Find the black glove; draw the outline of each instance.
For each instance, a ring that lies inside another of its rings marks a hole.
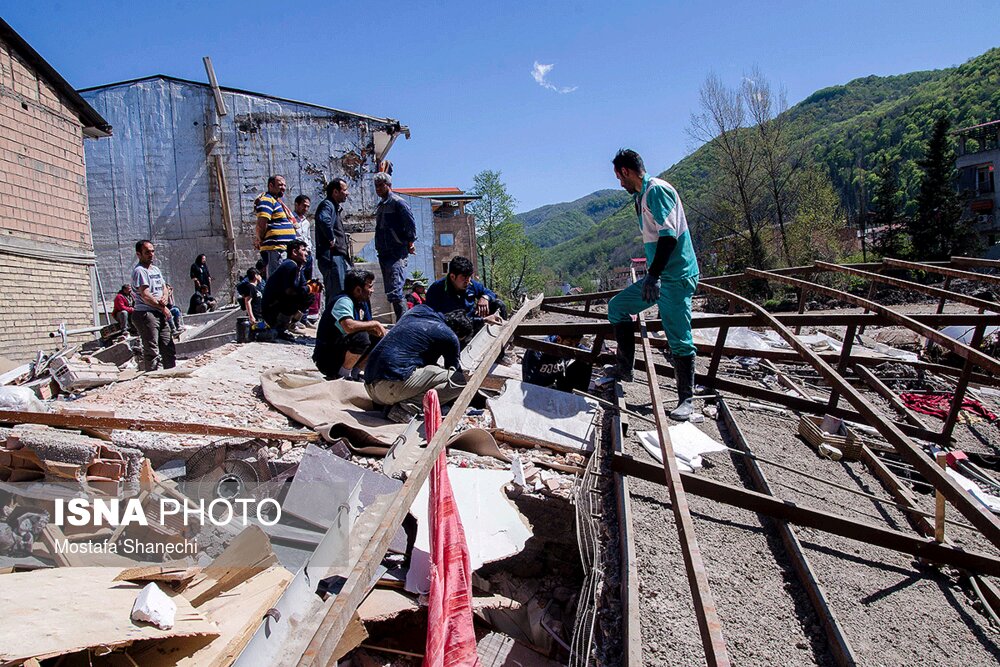
[[[645,277],[642,288],[642,292],[643,300],[648,303],[654,303],[658,301],[660,293],[660,278],[651,274],[647,274]]]

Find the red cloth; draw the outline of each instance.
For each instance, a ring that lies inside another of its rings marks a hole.
[[[118,313],[123,311],[129,313],[133,313],[134,309],[130,300],[123,294],[119,292],[114,299],[114,304],[112,314],[112,316],[117,316]]]
[[[951,393],[929,393],[925,394],[903,393],[899,396],[906,407],[920,413],[936,417],[942,420],[946,420],[955,396]],[[965,396],[961,409],[978,415],[992,423],[998,419],[996,415],[987,409],[977,400]]]
[[[423,667],[479,667],[471,603],[471,567],[466,538],[448,476],[446,454],[442,451],[431,472],[428,506],[428,515],[430,527],[430,588],[428,602],[428,629]],[[429,443],[442,422],[438,395],[435,390],[429,390],[424,396],[425,428],[426,438]]]

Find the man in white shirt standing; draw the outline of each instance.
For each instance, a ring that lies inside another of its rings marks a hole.
[[[153,265],[155,249],[153,243],[148,240],[141,240],[134,245],[138,261],[132,271],[131,284],[136,296],[133,318],[141,342],[142,358],[139,365],[141,370],[150,371],[160,368],[172,368],[176,365],[174,344],[169,323],[171,315],[168,309],[166,283],[164,278],[158,267]]]

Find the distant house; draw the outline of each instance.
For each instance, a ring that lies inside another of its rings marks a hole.
[[[95,260],[87,202],[84,140],[111,136],[111,126],[10,26],[0,18],[0,217],[0,305],[0,355],[21,362],[35,357],[36,351],[60,346],[62,340],[48,335],[65,323],[65,329],[86,329],[97,325]],[[104,289],[113,293],[118,288],[105,282]]]
[[[478,271],[478,256],[474,216],[465,212],[465,206],[480,197],[467,194],[458,188],[394,188],[394,192],[402,196],[413,211],[417,226],[417,254],[410,257],[408,267],[409,276],[418,271],[431,280],[447,275],[448,264],[455,255],[465,256],[472,261],[474,270]],[[368,261],[375,261],[374,245],[369,244],[359,254]]]
[[[457,255],[468,257],[472,261],[474,269],[478,272],[478,253],[476,239],[475,218],[466,212],[465,206],[480,197],[469,195],[458,188],[418,188],[396,189],[400,193],[429,200],[433,213],[433,270],[426,275],[438,278],[447,275],[448,262]]]
[[[647,267],[645,257],[631,258],[628,265],[616,267],[613,269],[611,274],[607,279],[606,289],[620,289],[632,283],[632,272],[634,269],[636,276],[636,281],[642,280],[645,276]]]
[[[972,215],[975,227],[983,236],[989,246],[996,245],[1000,238],[1000,217],[997,212],[1000,207],[1000,193],[996,186],[996,169],[1000,162],[1000,119],[979,125],[960,129],[954,132],[958,140],[958,148],[955,166],[959,173],[959,189],[964,194],[968,213]]]
[[[198,254],[206,253],[215,284],[214,290],[224,303],[232,298],[233,280],[256,262],[253,203],[271,174],[284,174],[287,183],[286,202],[290,207],[298,193],[310,196],[314,210],[324,196],[324,185],[334,177],[346,178],[350,189],[345,218],[356,252],[367,243],[373,230],[376,199],[372,179],[396,139],[410,130],[396,121],[224,86],[219,91],[227,115],[221,116],[210,84],[159,75],[81,90],[82,96],[112,120],[117,130],[112,140],[89,148],[87,154],[90,209],[100,273],[105,284],[121,283],[135,264],[134,242],[145,237],[156,242],[158,261],[169,282],[182,287],[180,297],[185,303],[190,288],[189,267]]]

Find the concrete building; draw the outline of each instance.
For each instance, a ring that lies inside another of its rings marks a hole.
[[[0,355],[19,362],[33,358],[38,350],[57,348],[61,341],[48,336],[63,323],[69,330],[95,326],[96,318],[95,259],[88,216],[84,138],[110,137],[111,127],[32,47],[0,18],[0,214],[3,220],[0,236]]]
[[[982,234],[988,247],[996,245],[1000,239],[1000,217],[997,212],[1000,207],[1000,193],[996,186],[996,169],[1000,162],[1000,119],[991,122],[955,131],[958,143],[956,166],[959,173],[959,188],[966,198],[968,209],[968,213],[972,215],[976,229]]]
[[[478,273],[478,253],[477,249],[475,219],[471,214],[466,213],[465,207],[469,202],[477,200],[478,196],[469,195],[458,188],[409,188],[397,190],[397,192],[429,201],[433,216],[432,232],[433,236],[432,253],[432,269],[424,273],[429,277],[440,278],[446,275],[448,262],[456,255],[464,256],[470,259]]]
[[[344,220],[353,236],[354,253],[366,244],[373,229],[376,199],[372,179],[397,137],[409,135],[409,130],[397,121],[241,90],[158,75],[83,90],[80,94],[114,123],[116,134],[110,141],[88,147],[87,161],[91,217],[100,274],[106,285],[121,284],[135,264],[134,242],[147,237],[157,244],[158,263],[169,281],[176,285],[180,302],[186,303],[191,291],[189,269],[197,254],[206,253],[217,297],[223,304],[231,300],[234,277],[255,263],[253,202],[273,173],[286,176],[286,204],[290,207],[298,193],[310,196],[313,210],[322,198],[325,184],[334,177],[344,177],[351,187]]]

